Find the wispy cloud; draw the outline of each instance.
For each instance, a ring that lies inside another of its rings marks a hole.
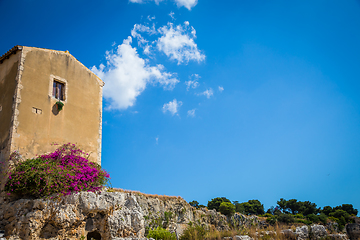
[[[196,109],[192,109],[187,111],[187,116],[190,117],[195,117],[195,113]]]
[[[179,8],[180,7],[184,7],[188,9],[189,10],[198,4],[198,0],[173,0]],[[141,3],[152,2],[152,1],[156,3],[157,5],[164,0],[129,0],[129,2],[136,3]]]
[[[224,89],[222,86],[218,86],[218,90],[221,92],[225,90]]]
[[[196,88],[200,85],[198,81],[198,79],[202,78],[197,74],[193,74],[189,77],[190,79],[189,81],[185,81],[185,83],[187,87],[187,89],[186,87],[187,91],[191,88],[195,89]]]
[[[164,66],[160,65],[151,66],[149,63],[139,56],[136,49],[131,46],[132,39],[130,36],[124,40],[122,44],[117,47],[117,51],[113,53],[111,52],[107,52],[106,57],[107,61],[106,66],[102,64],[98,67],[93,66],[91,70],[106,82],[104,89],[104,97],[110,102],[106,109],[125,109],[134,105],[137,97],[144,91],[148,84],[159,84],[164,87],[164,89],[172,90],[179,81],[173,73],[166,72]]]
[[[194,40],[196,37],[196,33],[191,26],[189,28],[189,22],[184,22],[184,24],[175,26],[171,23],[168,24],[158,29],[158,30],[162,36],[157,40],[157,46],[158,50],[164,53],[171,59],[176,60],[179,64],[183,63],[187,63],[192,60],[199,62],[205,60],[205,55],[198,49],[197,45]]]
[[[209,99],[212,95],[213,97],[213,91],[211,87],[210,89],[208,89],[203,92],[196,94],[199,96],[203,95],[204,96],[205,96]]]
[[[177,101],[175,98],[174,100],[164,104],[162,109],[163,113],[166,113],[168,111],[173,115],[177,114],[178,112],[179,107],[183,104],[182,103],[181,101]]]
[[[150,22],[151,21],[155,19],[155,16],[152,16],[152,18],[149,14],[147,18]]]

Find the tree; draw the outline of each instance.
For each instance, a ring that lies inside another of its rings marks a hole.
[[[330,206],[325,206],[321,212],[328,216],[329,216],[330,213],[334,211],[332,207]]]
[[[279,215],[281,212],[278,207],[271,206],[266,212],[267,213],[274,215]]]
[[[287,207],[286,206],[287,201],[285,199],[281,198],[279,199],[281,200],[277,201],[277,205],[278,204],[280,210],[283,212],[286,212]]]
[[[249,200],[248,202],[240,203],[239,204],[236,200],[234,203],[235,203],[235,207],[237,212],[242,213],[247,215],[252,214],[260,215],[265,213],[263,204],[258,200]]]
[[[342,210],[346,211],[349,215],[355,215],[355,217],[358,213],[358,210],[353,208],[353,205],[351,204],[343,204],[340,206],[338,206],[333,209],[336,210]]]
[[[230,202],[222,202],[219,207],[219,211],[223,214],[226,215],[230,215],[234,213],[235,213],[235,206]]]
[[[223,202],[227,202],[231,203],[232,202],[228,199],[224,197],[219,197],[215,198],[210,201],[209,200],[207,206],[209,210],[214,209],[217,211],[219,211],[220,204]]]
[[[287,201],[286,202],[286,209],[292,211],[290,212],[294,215],[298,213],[302,206],[302,203],[297,201],[296,199],[291,199]]]
[[[320,212],[320,208],[317,208],[317,205],[314,203],[309,202],[311,201],[306,201],[304,202],[299,202],[301,203],[300,210],[299,212],[303,214],[305,216],[309,215],[310,214],[315,214],[315,215],[319,213]]]
[[[310,201],[303,201],[305,202],[298,201],[295,199],[286,200],[282,198],[281,197],[280,201],[277,201],[277,203],[282,212],[287,213],[291,213],[294,215],[298,213],[300,213],[304,215],[305,216],[311,214],[315,214],[315,215],[320,212],[320,210],[315,203],[311,203]]]
[[[199,202],[198,202],[194,200],[190,202],[189,203],[192,207],[199,208]]]

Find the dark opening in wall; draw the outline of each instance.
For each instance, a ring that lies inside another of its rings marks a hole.
[[[87,240],[101,240],[101,234],[97,231],[92,231],[94,232],[89,232],[87,235]]]

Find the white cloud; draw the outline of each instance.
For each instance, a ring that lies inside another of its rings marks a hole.
[[[196,109],[192,109],[187,111],[187,116],[194,117],[195,117],[195,113]]]
[[[198,0],[174,0],[178,7],[184,7],[188,9],[189,10],[191,10],[191,8],[197,5]],[[152,0],[133,0],[129,0],[129,2],[136,3],[144,3]],[[164,0],[153,0],[154,1],[157,5]]]
[[[195,89],[196,88],[200,85],[198,81],[198,79],[201,77],[197,74],[193,74],[189,77],[190,79],[189,81],[185,81],[185,83],[187,86],[187,91],[191,88]]]
[[[185,22],[184,26],[180,25],[174,27],[172,23],[168,23],[168,24],[158,29],[159,33],[162,35],[157,41],[157,46],[158,50],[163,52],[171,59],[176,60],[179,64],[183,63],[187,63],[192,60],[199,62],[205,60],[205,55],[201,53],[198,49],[197,45],[194,40],[196,37],[194,29],[189,27],[189,22]],[[192,30],[189,32],[190,28]]]
[[[145,54],[149,56],[151,55],[154,56],[153,50],[157,49],[157,50],[166,54],[166,56],[173,60],[177,61],[178,65],[182,63],[186,64],[190,61],[195,61],[200,62],[205,59],[205,55],[198,49],[197,45],[194,40],[196,37],[196,30],[192,27],[188,21],[185,21],[183,25],[179,25],[175,26],[171,23],[169,23],[157,29],[156,30],[154,22],[151,27],[147,24],[135,24],[131,32],[132,37],[137,40],[138,46],[142,48]],[[153,40],[148,40],[147,38],[151,37],[152,36]],[[146,38],[143,36],[147,35]]]
[[[158,145],[158,143],[159,137],[157,137],[155,138],[156,142],[156,145]]]
[[[175,20],[175,16],[174,18],[175,13],[174,12],[170,12],[169,15],[172,19],[173,20]]]
[[[109,100],[109,104],[105,109],[125,109],[134,105],[137,97],[143,92],[148,84],[160,84],[166,89],[173,89],[179,81],[174,77],[172,73],[165,72],[163,65],[150,66],[148,62],[141,58],[138,54],[136,49],[131,46],[132,39],[130,36],[124,40],[122,44],[117,47],[117,51],[115,53],[111,52],[107,52],[106,57],[107,61],[106,66],[102,64],[98,67],[93,66],[91,70],[101,78],[106,83],[103,90],[105,98]]]
[[[221,86],[218,86],[218,90],[221,92],[225,89]]]
[[[129,0],[129,2],[136,3],[144,3],[148,1],[152,1],[150,0]],[[165,0],[154,0],[154,1],[157,5],[161,2]]]
[[[198,94],[199,96],[202,95],[206,96],[208,99],[212,96],[213,96],[213,92],[212,88],[208,89],[207,90],[203,92]]]
[[[131,31],[131,35],[132,37],[137,39],[138,43],[138,44],[140,47],[144,47],[145,44],[147,47],[149,41],[144,38],[141,34],[142,33],[146,33],[150,35],[156,34],[157,32],[155,29],[155,25],[154,25],[151,27],[140,24],[135,24],[132,30]]]
[[[197,5],[198,0],[175,0],[176,3],[178,7],[179,7],[183,6],[189,10],[191,10],[191,8]]]
[[[155,19],[155,16],[151,17],[149,14],[147,18],[150,22],[151,21]]]
[[[177,114],[178,116],[177,111],[178,113],[178,109],[182,104],[182,102],[180,101],[178,102],[175,98],[174,100],[164,104],[162,109],[163,113],[166,113],[168,111],[173,115]]]

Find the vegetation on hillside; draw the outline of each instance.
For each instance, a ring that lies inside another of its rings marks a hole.
[[[316,204],[309,201],[299,201],[295,199],[286,200],[282,198],[278,201],[276,207],[271,207],[265,212],[263,204],[258,200],[250,200],[246,202],[239,203],[238,201],[231,201],[225,197],[218,197],[208,201],[207,209],[213,209],[225,215],[230,215],[236,212],[247,215],[259,215],[257,216],[265,217],[267,222],[272,225],[281,224],[290,224],[299,223],[306,224],[319,223],[326,224],[329,220],[337,223],[339,230],[342,230],[346,224],[353,222],[354,216],[357,216],[358,210],[354,208],[352,204],[344,204],[334,207],[326,206],[323,208],[317,207]],[[196,200],[189,202],[194,207],[199,208],[199,204]]]

